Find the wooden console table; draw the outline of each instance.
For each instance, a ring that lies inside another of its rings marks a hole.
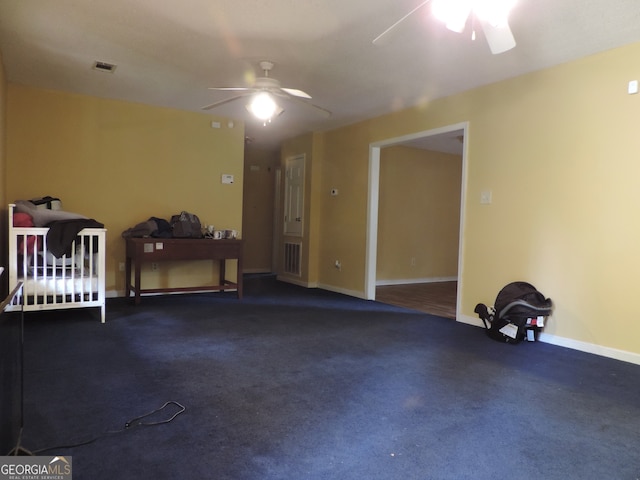
[[[200,239],[126,238],[126,271],[125,291],[128,298],[133,291],[135,304],[140,304],[140,294],[145,293],[204,291],[220,291],[236,289],[238,298],[242,299],[242,240],[233,239]],[[187,287],[142,289],[141,284],[141,265],[145,262],[180,261],[183,260],[219,260],[219,284],[212,286]],[[237,259],[237,282],[231,282],[226,280],[225,264],[227,259]],[[131,283],[131,274],[132,264],[134,269],[134,284]]]

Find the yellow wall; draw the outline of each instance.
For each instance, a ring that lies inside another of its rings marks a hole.
[[[6,84],[4,68],[1,52],[0,53],[0,202],[6,204],[6,166],[5,143],[6,107]],[[7,234],[7,213],[3,209],[3,213],[0,217],[0,236],[3,240],[0,243],[0,265],[6,266],[8,257],[7,244],[4,240]],[[8,274],[5,272],[0,279],[0,296],[3,300],[8,289]]]
[[[60,197],[66,210],[83,214],[104,223],[107,230],[107,291],[124,292],[124,275],[118,268],[124,260],[124,240],[120,237],[123,231],[153,216],[167,219],[183,210],[197,214],[203,224],[214,224],[216,228],[242,230],[242,205],[244,126],[236,122],[234,128],[211,129],[212,116],[32,88],[9,83],[8,87],[7,122],[7,197],[10,201],[48,195]],[[211,284],[215,270],[210,264],[183,263],[161,264],[159,272],[143,272],[144,287]],[[221,185],[221,174],[234,174],[233,185]],[[217,118],[225,127],[226,119]]]
[[[457,278],[458,248],[460,217],[462,162],[461,156],[398,146],[381,149],[380,172],[376,277],[378,283],[401,283],[405,281],[426,281],[438,279]]]
[[[272,268],[274,221],[275,184],[276,172],[280,167],[280,157],[278,151],[264,150],[246,147],[244,160],[243,217],[242,235],[244,242],[244,251],[243,268],[245,272],[271,272]]]
[[[349,294],[362,293],[364,285],[367,215],[368,168],[369,143],[373,140],[367,124],[358,124],[324,133],[324,152],[322,170],[324,191],[329,192],[331,188],[337,188],[340,194],[334,197],[327,195],[321,196],[321,225],[322,239],[319,250],[319,274],[320,282],[323,286]],[[339,260],[343,268],[339,270],[335,268],[335,260]]]
[[[640,163],[636,160],[640,147],[640,136],[637,132],[640,95],[629,96],[626,91],[628,81],[638,77],[639,43],[431,102],[421,106],[323,133],[322,185],[341,188],[339,198],[321,197],[321,239],[319,251],[319,282],[341,291],[364,292],[369,143],[468,121],[468,165],[462,253],[461,318],[477,318],[473,311],[477,302],[492,304],[499,290],[507,283],[519,279],[531,282],[555,302],[555,311],[544,331],[557,339],[567,339],[575,345],[589,344],[617,351],[640,353],[640,325],[636,319],[636,291],[640,281],[640,222],[636,221],[640,197]],[[493,204],[480,205],[480,192],[492,189]],[[342,271],[333,268],[333,259],[342,259]]]
[[[3,62],[1,52],[0,53],[0,201],[6,204],[6,171],[5,148],[6,103],[6,83]],[[0,232],[6,232],[4,221],[0,227]],[[3,258],[3,265],[4,263],[4,255]]]

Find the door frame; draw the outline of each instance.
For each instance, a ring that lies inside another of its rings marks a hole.
[[[281,214],[282,198],[282,168],[279,166],[274,168],[274,194],[273,213],[272,252],[271,271],[277,274],[281,273],[280,253],[283,235],[283,230]]]
[[[365,271],[365,298],[369,300],[375,300],[377,256],[378,217],[379,195],[380,165],[380,157],[382,148],[401,144],[405,142],[460,130],[463,132],[463,143],[461,189],[461,199],[458,256],[456,317],[459,317],[461,309],[461,301],[463,289],[462,278],[463,267],[465,202],[467,186],[467,166],[469,125],[469,121],[455,124],[374,142],[369,145],[369,169],[368,192],[367,225]]]

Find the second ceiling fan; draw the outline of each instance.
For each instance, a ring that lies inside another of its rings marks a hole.
[[[445,23],[448,29],[460,33],[464,31],[470,18],[475,25],[476,19],[480,24],[492,54],[499,54],[507,51],[515,47],[516,43],[508,23],[508,15],[517,0],[425,0],[385,30],[373,40],[373,44],[379,44],[385,36],[392,31],[406,19],[429,3],[432,2],[432,12],[435,17]],[[472,28],[472,38],[475,39],[475,28]]]

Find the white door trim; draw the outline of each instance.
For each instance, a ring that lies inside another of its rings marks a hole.
[[[382,148],[401,144],[405,142],[425,137],[462,130],[464,136],[462,162],[460,226],[459,239],[456,312],[458,317],[461,311],[463,259],[463,254],[465,203],[467,184],[467,150],[469,130],[469,121],[415,133],[371,143],[369,147],[369,175],[367,219],[366,255],[365,272],[365,298],[369,300],[375,300],[378,220],[379,187],[380,167],[380,153]]]

